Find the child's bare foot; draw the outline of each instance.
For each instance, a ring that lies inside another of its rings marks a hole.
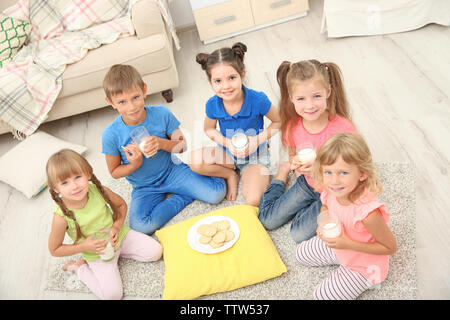
[[[280,180],[284,182],[286,182],[288,177],[291,170],[291,165],[289,162],[285,161],[280,161],[278,164],[278,172],[275,178],[275,179]]]
[[[227,186],[227,190],[226,199],[232,201],[236,201],[238,191],[239,177],[239,176],[234,170],[233,173],[228,179],[226,179]]]
[[[62,270],[66,271],[70,271],[74,273],[76,273],[80,266],[86,263],[87,262],[83,259],[79,259],[79,260],[75,262],[74,260],[70,260],[69,262],[62,266]]]

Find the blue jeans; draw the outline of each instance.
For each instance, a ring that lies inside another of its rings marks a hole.
[[[194,172],[184,163],[173,165],[164,181],[160,184],[156,186],[152,185],[137,188],[133,188],[129,211],[130,227],[137,231],[150,235],[163,226],[184,208],[195,200],[200,200],[208,203],[215,204],[219,203],[224,197],[226,193],[226,185],[223,178],[204,176]],[[167,197],[170,192],[172,195]]]
[[[308,184],[302,174],[297,179],[295,183],[289,190],[285,192],[286,184],[280,180],[274,179],[262,197],[259,207],[259,219],[267,230],[275,229],[283,225],[292,219],[290,233],[293,239],[298,243],[309,239],[316,235],[317,223],[317,217],[321,208],[320,193],[315,192]]]

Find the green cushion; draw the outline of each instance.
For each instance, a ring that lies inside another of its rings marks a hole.
[[[5,16],[0,14],[0,67],[4,67],[8,62],[12,60],[15,55],[21,47],[25,42],[31,30],[31,24],[27,21],[18,20],[10,17]]]

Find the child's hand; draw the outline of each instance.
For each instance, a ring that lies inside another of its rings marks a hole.
[[[299,161],[298,156],[299,155],[295,155],[292,157],[291,164],[292,166],[296,168],[292,169],[294,170],[301,166],[303,164]]]
[[[301,165],[296,159],[297,156],[294,156],[290,161],[290,169],[293,171],[295,176],[297,177],[301,175],[300,168]]]
[[[140,167],[142,163],[143,157],[142,158],[142,153],[139,148],[135,143],[133,143],[126,146],[127,147],[122,146],[123,149],[125,153],[125,155],[130,164],[131,164],[136,168]]]
[[[246,157],[256,152],[259,146],[259,144],[257,136],[248,136],[248,147],[244,155],[244,157]]]
[[[83,247],[83,251],[87,251],[92,252],[99,254],[103,253],[102,251],[105,249],[108,242],[106,239],[93,239],[94,235],[91,235],[85,239],[82,243]]]
[[[115,247],[119,238],[119,234],[120,230],[119,230],[115,227],[113,225],[110,229],[110,234],[109,232],[110,237],[110,241],[112,246]]]
[[[295,163],[294,161],[290,163],[290,169],[294,171],[297,171],[300,167],[301,165],[299,163]]]
[[[238,157],[238,154],[233,146],[231,142],[231,139],[227,138],[225,138],[225,146],[229,152],[233,154],[234,156]]]
[[[304,163],[300,162],[298,158],[298,155],[296,155],[292,157],[291,164],[291,168],[296,174],[298,176],[302,174],[311,178],[312,176],[312,167],[313,163],[312,162]]]
[[[156,153],[160,148],[161,150],[160,143],[160,138],[155,136],[150,136],[150,137],[146,139],[145,144],[143,149],[144,153],[150,155]]]
[[[297,170],[302,174],[311,178],[312,178],[312,163],[306,163],[308,164],[301,165]]]

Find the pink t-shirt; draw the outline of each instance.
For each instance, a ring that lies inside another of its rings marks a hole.
[[[321,197],[322,204],[327,206],[330,212],[335,212],[343,225],[348,236],[353,240],[366,243],[375,242],[375,239],[362,222],[370,213],[377,209],[381,214],[383,219],[387,224],[390,216],[385,207],[384,204],[380,203],[374,195],[367,190],[353,203],[349,205],[341,205],[335,196],[331,195],[327,190],[322,190]],[[374,283],[379,283],[385,280],[388,273],[389,261],[389,255],[378,255],[365,253],[351,250],[337,249],[332,249],[341,265],[360,273],[367,279]]]
[[[321,132],[312,134],[305,129],[301,117],[295,126],[290,130],[292,143],[287,138],[287,136],[283,137],[286,145],[290,147],[294,148],[302,143],[308,142],[313,144],[317,152],[322,145],[333,135],[340,132],[350,132],[357,133],[357,132],[351,121],[345,118],[338,115],[334,115],[336,116],[331,120],[329,120],[326,126]],[[307,183],[312,187],[314,187],[313,182],[314,184],[314,179],[305,176]],[[289,129],[285,132],[288,133]]]

